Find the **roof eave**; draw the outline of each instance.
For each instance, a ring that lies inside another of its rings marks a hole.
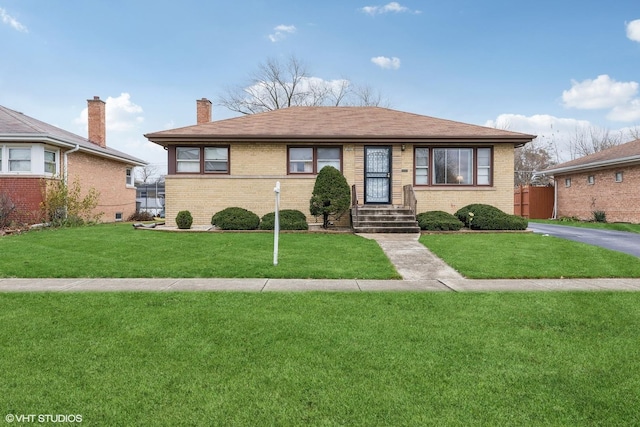
[[[193,135],[175,134],[163,135],[145,134],[144,136],[152,142],[164,146],[180,143],[225,142],[342,142],[347,141],[351,142],[404,143],[412,143],[463,142],[471,143],[480,141],[487,142],[512,143],[521,146],[533,140],[535,136],[530,135],[516,136],[485,136],[481,135],[471,136],[448,136],[444,135],[424,136],[406,136],[401,135],[379,136],[347,135],[324,136],[294,135],[279,136],[275,135]]]
[[[40,143],[67,148],[74,148],[79,145],[79,151],[91,153],[91,154],[107,158],[131,165],[136,166],[144,166],[149,163],[139,159],[135,159],[127,157],[123,157],[97,150],[91,149],[90,147],[82,146],[75,142],[66,141],[48,134],[0,134],[0,142]]]
[[[553,168],[537,172],[537,173],[547,175],[561,175],[567,173],[584,171],[598,169],[608,168],[616,166],[625,166],[636,163],[640,164],[640,155],[610,160],[606,160],[579,165],[570,166],[557,168]]]

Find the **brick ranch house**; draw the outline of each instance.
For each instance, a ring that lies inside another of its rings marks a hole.
[[[555,184],[554,211],[554,218],[565,217],[576,217],[583,220],[593,220],[593,211],[605,211],[607,222],[623,222],[640,223],[640,143],[639,139],[551,167],[538,173],[553,177]]]
[[[342,172],[352,189],[352,203],[359,206],[374,205],[400,206],[414,204],[413,214],[431,210],[453,212],[470,203],[488,203],[512,214],[513,207],[514,148],[532,140],[535,136],[376,107],[294,107],[211,122],[211,102],[204,98],[197,101],[197,125],[145,134],[149,140],[164,147],[168,153],[168,174],[166,178],[166,225],[175,225],[175,217],[180,210],[188,210],[192,213],[195,225],[208,225],[215,212],[231,206],[243,207],[261,216],[274,210],[274,184],[281,181],[281,209],[296,209],[306,214],[310,224],[323,219],[310,216],[309,204],[318,171],[326,165],[334,166]],[[415,193],[415,201],[407,200]]]
[[[16,207],[16,220],[27,223],[37,223],[43,221],[40,205],[43,200],[43,191],[46,180],[62,179],[71,184],[78,177],[82,189],[95,188],[100,194],[96,213],[103,212],[101,220],[108,222],[125,219],[134,212],[136,206],[133,167],[147,165],[144,161],[106,146],[106,104],[98,97],[88,100],[88,139],[84,138],[0,105],[0,194],[6,194]]]

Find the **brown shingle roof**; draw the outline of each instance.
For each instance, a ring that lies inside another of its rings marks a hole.
[[[177,140],[266,140],[308,139],[314,140],[357,139],[416,140],[439,139],[488,139],[522,143],[532,140],[536,136],[425,116],[377,107],[292,107],[272,111],[147,134],[145,136],[152,141],[160,144]]]
[[[107,147],[104,148],[82,137],[36,119],[14,110],[0,106],[0,141],[23,142],[34,142],[41,141],[52,145],[61,146],[72,147],[76,145],[80,146],[80,151],[88,152],[103,157],[108,157],[123,162],[135,165],[146,165],[147,162],[117,150]]]
[[[582,170],[609,167],[622,164],[636,163],[640,163],[640,138],[633,141],[591,154],[568,162],[562,163],[540,172],[541,173],[550,175],[566,173]]]

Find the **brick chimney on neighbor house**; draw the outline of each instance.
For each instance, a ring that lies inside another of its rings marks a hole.
[[[97,144],[102,147],[106,147],[106,103],[101,100],[99,96],[95,96],[91,99],[87,100],[88,104],[88,139],[92,142]]]
[[[201,124],[211,122],[212,114],[212,102],[205,98],[201,98],[203,99],[197,100],[197,124]]]

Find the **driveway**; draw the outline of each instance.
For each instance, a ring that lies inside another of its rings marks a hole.
[[[640,257],[640,234],[627,232],[592,229],[550,224],[546,224],[530,222],[528,228],[534,232],[540,234],[548,234],[552,236],[594,245]]]

